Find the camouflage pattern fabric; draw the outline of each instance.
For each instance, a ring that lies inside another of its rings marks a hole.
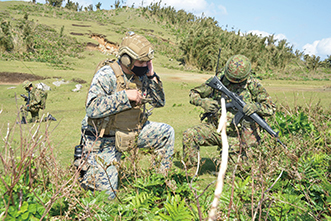
[[[105,190],[108,195],[109,193],[109,199],[115,198],[116,191],[118,188],[118,170],[117,166],[120,161],[122,153],[115,148],[115,139],[106,137],[102,138],[97,138],[93,136],[85,136],[86,145],[84,149],[86,157],[88,169],[80,182],[84,188],[89,189],[103,191]],[[158,168],[159,173],[163,174],[171,167],[171,159],[174,149],[174,131],[172,127],[164,123],[150,122],[149,121],[144,124],[143,128],[138,137],[137,144],[137,148],[152,148],[157,153],[160,160],[160,164]]]
[[[29,111],[30,113],[32,118],[28,121],[30,122],[34,122],[38,120],[39,120],[39,111],[42,107],[41,106],[43,90],[42,92],[40,89],[33,87],[28,96],[29,98],[29,105],[22,105],[20,108],[22,115],[22,116],[27,117]]]
[[[247,57],[246,57],[243,55],[235,55],[228,59],[228,60],[225,67],[225,75],[228,80],[233,83],[240,83],[247,79],[248,75],[249,76],[251,69],[251,64]]]
[[[200,146],[215,146],[213,145],[221,146],[221,136],[216,131],[221,110],[211,118],[207,119],[207,122],[192,127],[183,132],[183,155],[185,160],[189,163],[193,163],[197,161],[197,152]],[[259,109],[256,113],[263,117],[270,116],[275,112],[276,108],[275,104],[272,102],[271,98],[263,86],[257,79],[249,76],[247,80],[240,83],[231,83],[224,75],[224,68],[217,76],[221,79],[222,83],[231,91],[241,96],[246,103],[253,102],[258,103]],[[231,123],[232,119],[237,112],[232,109],[227,109],[227,119],[228,123],[227,128],[227,133],[229,140],[230,147],[235,151],[239,149],[240,144],[246,147],[252,147],[258,144],[260,138],[258,132],[258,125],[254,122],[243,119],[238,126],[238,132],[234,125]],[[195,88],[190,91],[190,103],[197,106],[201,103],[201,99],[210,98],[219,102],[220,103],[222,93],[216,90],[214,90],[203,82],[203,84]],[[226,98],[226,102],[230,102],[230,100]],[[239,143],[238,136],[241,142]]]
[[[87,117],[94,118],[100,118],[115,114],[125,110],[131,109],[132,107],[128,98],[125,91],[116,92],[116,77],[113,71],[110,66],[106,65],[99,70],[95,75],[92,81],[88,94],[86,105],[86,113]],[[156,83],[154,80],[148,79],[146,75],[145,75],[140,78],[144,86],[143,94],[145,94],[146,98],[152,98],[151,105],[157,107],[163,107],[165,103],[165,99],[163,89],[162,82]],[[124,78],[127,83],[129,81],[127,77]],[[130,80],[132,81],[135,79],[131,78]],[[89,128],[93,130],[95,128]]]
[[[95,190],[105,190],[109,195],[109,199],[115,198],[115,194],[113,191],[118,189],[118,171],[114,162],[120,162],[121,154],[115,147],[115,137],[107,137],[97,138],[93,136],[85,136],[85,141],[84,152],[87,157],[88,167],[89,167],[81,181],[83,187]],[[89,90],[86,105],[86,115],[82,122],[82,129],[90,131],[96,135],[95,128],[87,124],[89,118],[100,118],[109,116],[132,108],[125,91],[116,91],[117,84],[115,74],[110,66],[104,66],[94,76]],[[143,126],[138,136],[137,143],[137,148],[151,148],[157,153],[160,158],[160,164],[159,171],[165,172],[171,166],[171,160],[174,150],[174,131],[172,127],[166,124],[147,121]],[[154,107],[164,107],[165,101],[162,83],[159,79],[158,84],[153,80],[148,79],[145,75],[140,78],[143,84],[143,94],[148,98],[152,98],[151,102]],[[99,157],[103,159],[103,163],[110,166],[106,169],[107,173],[100,163]],[[132,76],[124,76],[126,82],[133,81]],[[114,131],[109,134],[115,134]]]

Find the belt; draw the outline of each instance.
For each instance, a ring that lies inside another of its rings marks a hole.
[[[85,130],[84,135],[86,135],[96,137],[96,133],[94,133],[88,130]],[[115,135],[105,135],[104,133],[103,137],[115,137]]]

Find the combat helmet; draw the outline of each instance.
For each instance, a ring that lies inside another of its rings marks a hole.
[[[244,81],[249,77],[251,69],[251,64],[248,58],[243,55],[235,55],[228,59],[228,60],[225,67],[225,75],[228,80],[233,83],[240,83]]]
[[[152,44],[144,37],[140,35],[138,35],[133,32],[128,32],[126,36],[123,39],[121,43],[119,48],[118,55],[120,58],[121,63],[127,67],[127,68],[131,69],[133,65],[136,60],[143,61],[148,61],[153,59],[154,57],[154,52]]]
[[[27,80],[23,82],[22,86],[24,89],[28,89],[31,85],[32,87],[32,82],[28,80]]]

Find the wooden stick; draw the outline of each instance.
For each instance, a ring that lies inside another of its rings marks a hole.
[[[221,97],[221,102],[222,112],[219,123],[217,131],[219,134],[221,131],[222,143],[222,159],[220,169],[218,175],[216,187],[215,192],[215,196],[210,210],[209,213],[208,221],[213,221],[217,219],[217,208],[222,191],[224,183],[224,179],[227,167],[228,159],[228,152],[229,146],[226,133],[226,129],[227,117],[226,112],[225,99]]]

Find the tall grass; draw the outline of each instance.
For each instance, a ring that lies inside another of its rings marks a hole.
[[[78,186],[79,171],[70,166],[61,166],[56,159],[55,149],[57,145],[51,142],[56,127],[50,131],[50,122],[24,125],[18,124],[9,125],[0,131],[2,137],[0,156],[2,170],[0,174],[0,189],[2,197],[0,215],[5,220],[19,219],[24,220],[44,219],[48,220],[54,218],[64,220],[80,219],[123,220],[160,219],[169,220],[196,220],[207,217],[213,196],[214,178],[206,182],[203,174],[214,171],[220,164],[218,153],[202,149],[202,166],[198,177],[192,178],[180,162],[181,156],[174,156],[174,165],[167,176],[156,173],[154,166],[155,155],[137,150],[125,153],[119,167],[121,172],[118,198],[113,201],[104,200],[108,197],[104,193],[86,191]],[[280,132],[280,138],[287,148],[280,145],[266,133],[262,132],[262,143],[256,148],[242,148],[242,154],[231,154],[223,191],[218,208],[218,219],[239,219],[243,220],[258,219],[282,220],[287,219],[316,220],[327,219],[331,214],[329,205],[331,188],[330,165],[331,159],[329,155],[331,147],[331,116],[330,111],[308,103],[306,108],[299,106],[280,105],[275,116],[268,119],[270,126]]]

